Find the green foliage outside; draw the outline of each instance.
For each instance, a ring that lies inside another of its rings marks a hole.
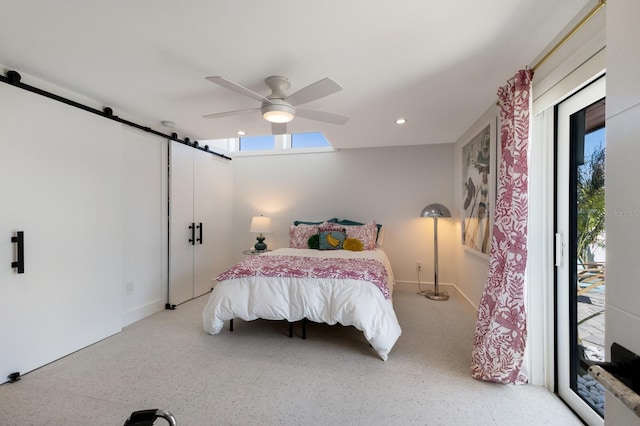
[[[578,208],[577,227],[578,232],[577,245],[578,263],[587,264],[594,261],[592,247],[604,247],[605,213],[605,147],[597,148],[593,153],[578,170],[577,195]]]

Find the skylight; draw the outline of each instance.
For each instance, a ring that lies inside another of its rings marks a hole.
[[[333,149],[328,141],[321,132],[311,132],[309,133],[301,133],[282,135],[242,136],[235,138],[221,139],[201,141],[202,144],[207,144],[211,147],[231,153],[253,155],[266,155],[282,153],[303,152],[321,152]]]

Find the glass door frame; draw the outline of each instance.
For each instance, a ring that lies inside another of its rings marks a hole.
[[[576,306],[572,306],[571,291],[577,284],[571,284],[570,279],[575,273],[575,255],[570,248],[569,242],[575,237],[575,231],[570,231],[570,215],[575,214],[570,207],[572,199],[569,189],[572,182],[570,170],[573,166],[573,160],[570,150],[570,127],[571,115],[606,97],[606,79],[602,77],[556,106],[556,147],[555,164],[556,198],[555,202],[556,266],[555,288],[556,302],[556,388],[559,395],[588,425],[603,425],[604,421],[590,406],[571,389],[572,377],[571,357],[575,356],[576,335],[571,329],[570,315],[575,315]]]

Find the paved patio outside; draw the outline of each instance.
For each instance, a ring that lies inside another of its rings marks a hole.
[[[598,287],[580,296],[578,302],[578,333],[583,345],[586,349],[588,359],[600,361],[604,361],[605,351],[605,343],[604,339],[605,335],[605,284]]]
[[[603,284],[579,296],[577,305],[578,323],[578,334],[583,346],[585,347],[585,355],[588,360],[597,361],[605,361],[605,348],[604,344],[605,330],[605,285]],[[595,410],[604,418],[605,412],[604,408],[605,394],[604,387],[588,374],[578,374],[577,381],[577,393]]]

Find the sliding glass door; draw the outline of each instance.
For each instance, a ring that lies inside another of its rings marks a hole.
[[[606,149],[605,110],[605,78],[603,77],[558,105],[556,117],[557,127],[556,150],[556,291],[557,313],[557,382],[559,395],[590,425],[600,425],[604,423],[604,390],[586,371],[589,361],[604,361],[604,297],[606,289],[605,272],[606,267],[605,248],[605,171],[604,162]]]

